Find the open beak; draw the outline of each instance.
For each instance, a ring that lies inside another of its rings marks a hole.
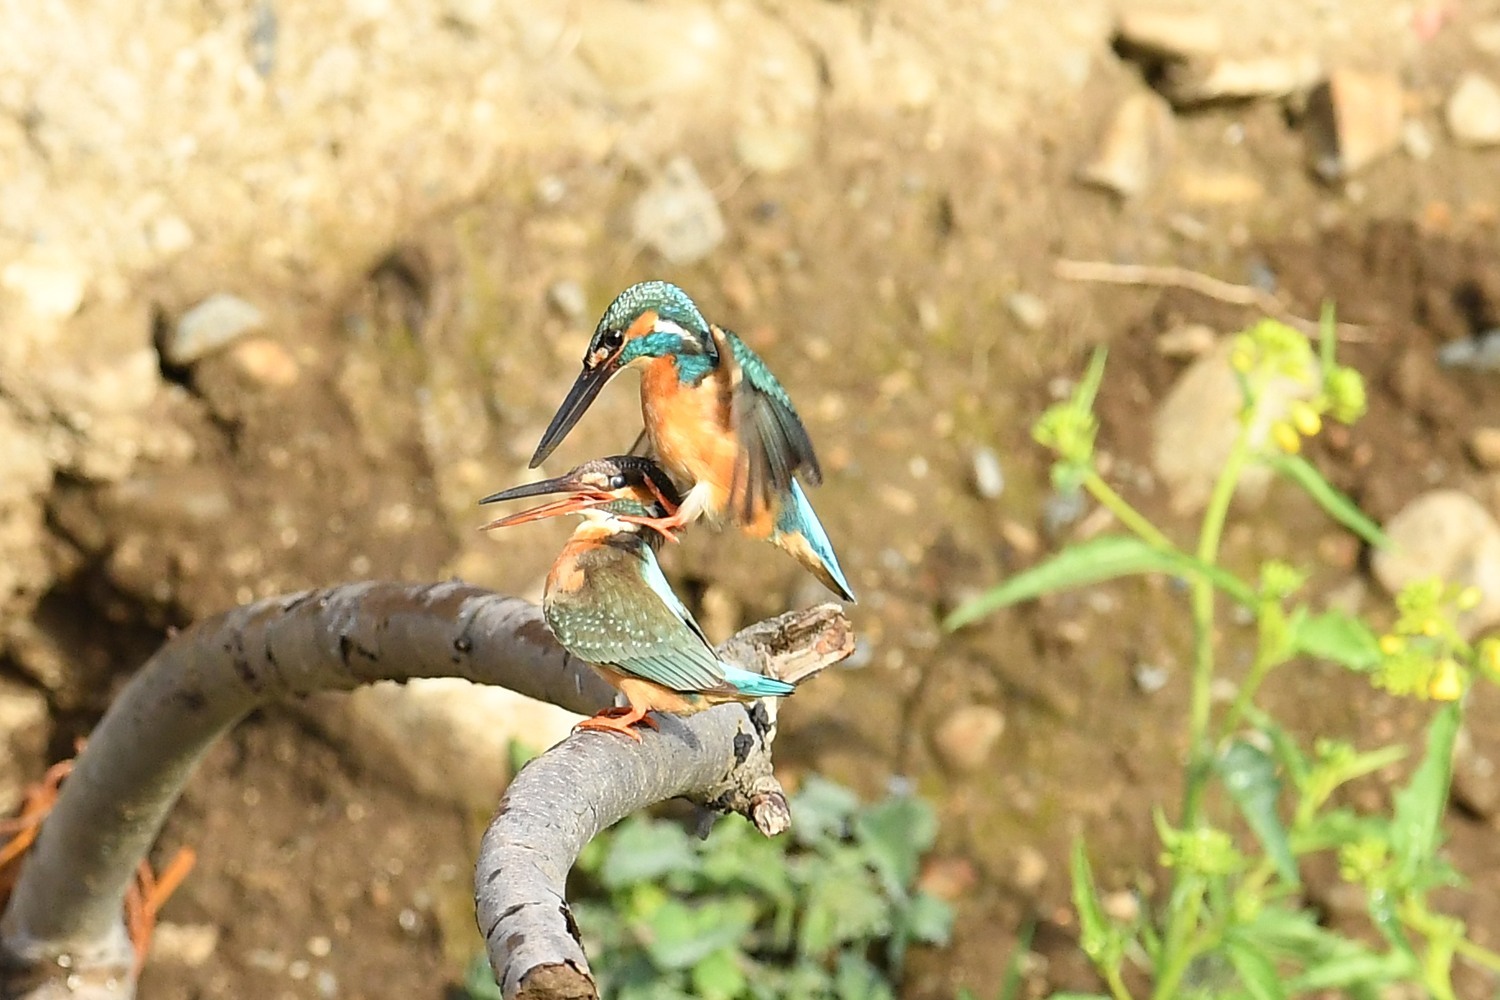
[[[613,358],[594,367],[584,367],[542,437],[529,463],[529,468],[535,468],[546,459],[574,426],[595,399],[602,388],[619,369]]]
[[[569,494],[533,508],[500,518],[483,526],[478,530],[487,530],[540,520],[545,518],[580,512],[609,502],[615,498],[584,485],[568,476],[564,476],[514,487],[488,496],[478,502],[483,504],[562,493]]]

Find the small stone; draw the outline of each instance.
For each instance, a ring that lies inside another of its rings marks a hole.
[[[1500,527],[1481,503],[1458,490],[1444,489],[1422,494],[1391,518],[1385,529],[1391,544],[1375,553],[1371,564],[1377,581],[1392,595],[1410,583],[1435,577],[1456,585],[1476,587],[1482,595],[1479,606],[1459,616],[1460,631],[1467,637],[1500,620]]]
[[[1345,532],[1332,532],[1322,535],[1317,541],[1317,551],[1320,561],[1331,568],[1346,572],[1354,569],[1358,561],[1361,547],[1359,540],[1354,536]]]
[[[1005,718],[999,710],[987,705],[970,705],[957,708],[940,724],[934,735],[934,745],[941,762],[952,772],[962,774],[977,771],[985,764],[991,751],[1005,730]]]
[[[973,862],[963,857],[931,857],[923,863],[917,882],[918,889],[946,901],[955,902],[965,897],[978,883],[978,873]]]
[[[206,356],[225,347],[240,337],[264,328],[265,316],[257,307],[229,293],[216,293],[186,312],[165,336],[161,347],[163,358],[168,364],[178,367],[186,367]]]
[[[1404,92],[1398,77],[1390,73],[1372,73],[1343,69],[1333,73],[1310,94],[1305,122],[1307,154],[1312,171],[1329,183],[1345,179],[1401,147],[1404,136]]]
[[[1476,49],[1485,54],[1492,57],[1500,57],[1500,18],[1491,18],[1475,24],[1470,30],[1470,38]]]
[[[1016,887],[1024,892],[1034,892],[1040,888],[1048,875],[1049,865],[1045,856],[1037,849],[1030,845],[1022,845],[1016,852],[1013,877]]]
[[[1490,820],[1500,812],[1500,771],[1493,757],[1477,748],[1468,729],[1460,729],[1454,756],[1451,798],[1463,808],[1481,819]]]
[[[1128,890],[1120,890],[1104,894],[1101,899],[1101,907],[1106,915],[1118,923],[1127,924],[1133,923],[1140,915],[1141,910],[1139,897],[1136,893]]]
[[[1140,92],[1127,97],[1115,110],[1090,161],[1079,170],[1079,178],[1086,183],[1103,188],[1123,198],[1132,198],[1148,190],[1162,171],[1175,142],[1175,121],[1167,102],[1154,92]]]
[[[1408,156],[1419,163],[1429,161],[1435,150],[1435,142],[1428,128],[1419,120],[1411,119],[1402,124],[1401,145]]]
[[[1152,466],[1169,492],[1172,510],[1185,516],[1203,508],[1240,432],[1241,389],[1229,362],[1230,342],[1225,339],[1185,369],[1167,393],[1153,421]],[[1256,445],[1266,440],[1272,422],[1283,418],[1292,401],[1310,395],[1320,380],[1310,371],[1306,380],[1281,377],[1267,388],[1268,395],[1261,407],[1262,423],[1252,430]],[[1242,476],[1238,495],[1253,502],[1262,496],[1273,475],[1268,466],[1251,466]]]
[[[1045,301],[1031,293],[1018,291],[1007,295],[1006,305],[1009,312],[1021,325],[1030,330],[1038,330],[1045,326],[1049,318],[1050,311]]]
[[[547,299],[550,306],[565,319],[576,322],[584,318],[588,308],[586,293],[580,283],[571,279],[564,279],[552,283],[547,290]]]
[[[256,337],[236,344],[231,348],[229,356],[240,370],[251,379],[270,388],[286,388],[295,384],[300,378],[300,366],[289,350],[278,342],[262,337]]]
[[[1084,516],[1088,509],[1086,494],[1081,489],[1060,493],[1053,492],[1044,500],[1042,513],[1043,531],[1049,538],[1056,539]]]
[[[1132,677],[1138,689],[1143,693],[1148,695],[1153,694],[1163,689],[1169,681],[1170,675],[1168,670],[1159,666],[1142,662],[1137,664],[1133,670]]]
[[[737,158],[745,167],[765,175],[781,174],[803,162],[811,151],[812,141],[808,128],[789,124],[763,122],[742,124],[734,134],[734,147]]]
[[[1211,102],[1282,98],[1312,88],[1322,74],[1321,62],[1313,53],[1291,53],[1238,58],[1218,57],[1173,63],[1168,66],[1159,84],[1160,90],[1176,108],[1191,107]]]
[[[211,924],[184,924],[169,922],[156,923],[152,936],[151,953],[153,960],[195,968],[206,964],[216,951],[220,935],[219,927]]]
[[[973,456],[972,478],[975,491],[982,499],[991,500],[997,499],[1003,494],[1005,486],[1005,477],[997,453],[992,449],[984,446],[975,449]]]
[[[1464,74],[1450,96],[1445,108],[1446,123],[1456,142],[1469,146],[1486,146],[1500,144],[1500,88],[1487,77],[1471,71]]]
[[[1437,362],[1444,367],[1484,372],[1500,370],[1500,329],[1491,329],[1473,336],[1449,342],[1440,346],[1437,351]]]
[[[0,284],[19,296],[33,314],[41,318],[59,320],[73,316],[81,307],[86,293],[87,277],[81,269],[59,260],[34,259],[18,259],[6,265],[0,275]]]
[[[147,227],[147,238],[153,249],[162,256],[175,256],[187,250],[193,245],[195,238],[193,231],[181,217],[174,215],[167,215],[154,219]]]
[[[1482,468],[1489,471],[1500,469],[1500,427],[1481,427],[1474,431],[1467,442],[1469,452],[1474,461]]]
[[[510,778],[508,748],[513,740],[532,748],[546,748],[564,739],[579,716],[497,687],[479,685],[455,678],[414,679],[404,685],[382,684],[367,686],[337,700],[324,701],[312,714],[327,734],[342,745],[358,764],[395,779],[435,801],[453,803],[464,808],[489,808]]]
[[[1211,351],[1217,342],[1217,332],[1207,325],[1196,323],[1189,323],[1174,327],[1157,337],[1155,344],[1156,350],[1165,357],[1176,359],[1190,359],[1199,357]]]
[[[1116,31],[1117,42],[1126,50],[1154,59],[1181,60],[1214,56],[1221,52],[1225,44],[1223,25],[1211,12],[1204,10],[1196,11],[1179,8],[1150,6],[1127,9],[1119,14]]]
[[[632,212],[633,235],[636,240],[654,249],[671,264],[690,264],[703,259],[724,240],[726,227],[717,202],[689,159],[680,155],[670,160],[663,171],[637,199]]]

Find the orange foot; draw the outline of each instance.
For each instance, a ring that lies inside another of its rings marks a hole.
[[[646,710],[632,706],[605,709],[595,715],[576,724],[575,729],[616,732],[640,742],[641,737],[634,727],[638,723],[654,730],[660,729],[657,722],[646,714]]]
[[[688,523],[680,511],[666,517],[656,518],[634,515],[619,514],[615,515],[618,520],[643,526],[655,531],[663,536],[667,541],[674,542],[678,541],[677,532]]]

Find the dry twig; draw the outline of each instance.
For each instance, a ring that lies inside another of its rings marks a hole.
[[[1054,274],[1065,280],[1133,286],[1179,288],[1229,304],[1256,308],[1267,315],[1280,320],[1310,336],[1319,335],[1319,323],[1295,315],[1277,295],[1257,287],[1232,283],[1181,267],[1060,259],[1054,263]],[[1339,339],[1346,342],[1362,342],[1367,340],[1365,327],[1341,322],[1337,324]]]

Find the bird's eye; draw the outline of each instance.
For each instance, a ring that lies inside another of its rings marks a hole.
[[[627,477],[621,473],[617,473],[610,478],[608,487],[612,490],[619,490],[627,487]]]
[[[600,338],[600,346],[612,351],[618,348],[623,343],[623,333],[618,330],[607,330]]]

